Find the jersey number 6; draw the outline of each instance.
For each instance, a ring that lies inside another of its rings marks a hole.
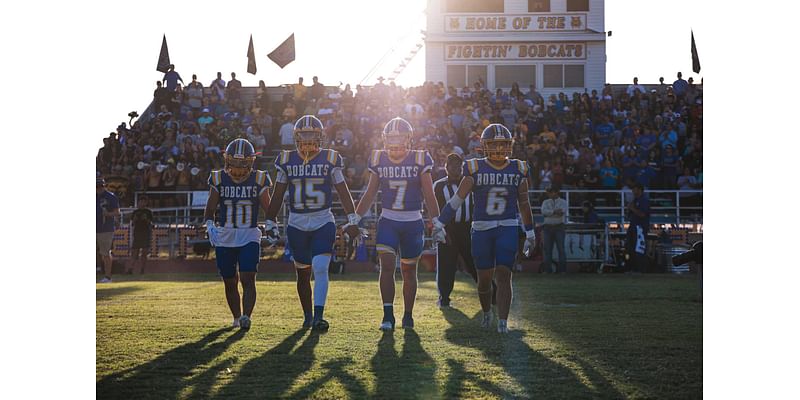
[[[499,187],[495,187],[490,190],[487,198],[486,213],[489,215],[499,215],[503,214],[506,208],[507,201],[504,197],[508,195],[508,192],[506,188]]]

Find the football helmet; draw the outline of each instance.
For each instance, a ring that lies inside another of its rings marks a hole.
[[[297,120],[294,126],[294,135],[295,143],[298,153],[303,159],[308,160],[319,152],[323,144],[323,140],[324,136],[323,131],[324,127],[321,121],[313,115],[304,115]]]
[[[246,179],[252,172],[255,160],[257,155],[252,144],[247,140],[242,138],[238,138],[229,143],[224,153],[225,172],[237,183]]]
[[[481,146],[483,154],[488,160],[496,162],[504,162],[511,157],[513,148],[513,138],[511,133],[506,127],[501,124],[494,123],[487,126],[483,131],[481,135]]]
[[[406,156],[411,149],[412,145],[413,128],[409,122],[400,117],[396,117],[389,121],[385,126],[382,134],[385,148],[391,158],[397,160]]]

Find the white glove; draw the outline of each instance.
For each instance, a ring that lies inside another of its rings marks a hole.
[[[280,233],[277,222],[272,220],[265,220],[266,235],[266,239],[270,246],[274,246],[279,241],[280,237]]]
[[[361,216],[356,213],[352,213],[347,215],[348,219],[348,222],[344,225],[342,227],[343,230],[346,230],[348,227],[353,226],[358,226],[360,222],[361,218]]]
[[[432,233],[432,238],[435,243],[446,243],[446,238],[445,225],[437,218],[433,218],[432,221],[433,226]]]
[[[523,249],[523,253],[526,257],[530,257],[532,252],[535,247],[536,237],[534,229],[526,232],[526,238]]]
[[[215,225],[213,220],[206,220],[205,224],[208,237],[210,242],[212,246],[216,247],[219,240],[219,228]]]

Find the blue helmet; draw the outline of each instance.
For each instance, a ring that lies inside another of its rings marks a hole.
[[[312,115],[304,115],[297,120],[294,126],[294,134],[295,144],[299,154],[306,160],[319,152],[323,144],[323,140],[324,136],[323,132],[324,128],[322,123],[319,119]]]
[[[482,150],[485,157],[491,161],[502,162],[511,157],[513,148],[513,137],[510,131],[504,125],[495,123],[487,126],[482,132],[481,137]]]
[[[248,177],[252,171],[255,159],[257,154],[252,144],[247,140],[242,138],[238,138],[229,143],[224,153],[225,170],[234,180],[238,182],[242,181]]]
[[[404,119],[399,117],[396,117],[389,121],[385,126],[382,133],[384,143],[384,147],[392,158],[399,158],[404,157],[411,148],[412,144],[413,129],[410,123]]]

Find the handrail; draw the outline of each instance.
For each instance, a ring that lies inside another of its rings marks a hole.
[[[626,214],[626,205],[632,197],[632,192],[623,190],[602,190],[561,189],[561,196],[567,201],[568,207],[566,216],[568,221],[577,221],[575,210],[581,210],[581,202],[586,198],[595,198],[595,209],[606,221],[624,223],[628,221]],[[651,209],[651,221],[663,223],[697,223],[702,224],[702,204],[695,206],[681,205],[681,197],[688,195],[702,195],[703,190],[645,190],[650,199]],[[145,194],[152,198],[156,198],[161,195],[185,195],[185,202],[177,207],[166,207],[151,209],[155,211],[182,214],[182,218],[186,221],[193,219],[191,211],[204,209],[204,205],[192,205],[193,196],[198,192],[205,193],[204,189],[199,191],[142,191],[134,193],[134,208],[125,208],[121,210],[124,215],[137,207],[139,195]],[[542,220],[538,197],[544,194],[547,190],[531,189],[529,193],[534,217],[538,221]],[[343,218],[342,206],[336,194],[333,199],[332,208],[337,218]],[[381,197],[377,195],[372,211],[374,217],[378,215]],[[354,200],[359,199],[365,190],[351,190]],[[281,217],[288,217],[288,211],[285,206]],[[686,212],[694,213],[687,217]]]

